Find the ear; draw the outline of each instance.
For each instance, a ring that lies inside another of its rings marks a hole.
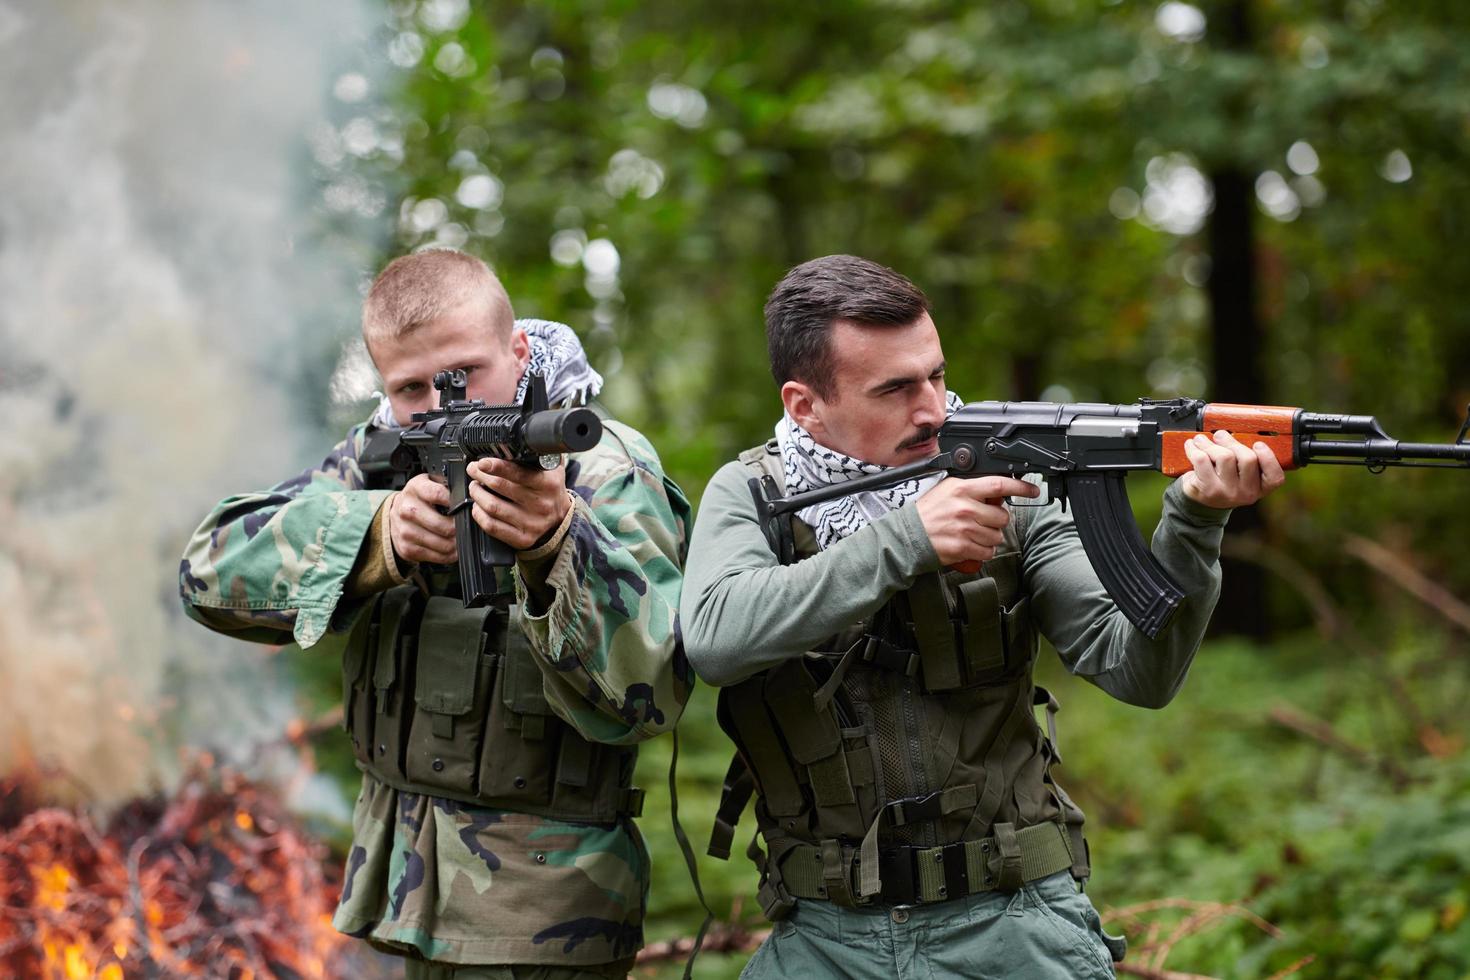
[[[827,404],[807,384],[793,380],[782,384],[781,397],[786,414],[815,438],[826,434],[822,419]]]
[[[517,377],[525,370],[529,362],[530,350],[529,336],[523,328],[516,326],[512,329],[510,340],[510,348],[517,370]]]

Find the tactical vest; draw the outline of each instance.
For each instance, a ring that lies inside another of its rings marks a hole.
[[[754,791],[756,820],[768,854],[753,839],[748,853],[763,871],[759,898],[768,918],[781,918],[800,899],[828,900],[846,906],[937,902],[989,890],[1014,891],[1026,882],[1067,868],[1080,881],[1090,873],[1080,811],[1051,777],[1050,766],[1060,761],[1055,746],[1055,698],[1032,682],[1038,635],[1022,588],[1018,539],[1012,524],[1002,547],[977,576],[945,571],[922,576],[878,611],[807,653],[721,690],[717,717],[738,749],[727,776],[709,853],[727,859],[738,817]],[[768,474],[784,486],[778,450],[773,441],[739,457],[755,478]],[[797,561],[818,551],[812,529],[791,515]],[[1047,707],[1049,737],[1036,720],[1035,707]]]
[[[567,821],[606,823],[641,813],[643,792],[631,786],[637,749],[592,743],[555,715],[544,694],[542,676],[525,639],[519,608],[509,603],[467,610],[458,597],[446,594],[427,596],[411,585],[380,593],[356,621],[343,654],[344,727],[351,736],[358,768],[394,788],[492,808],[512,810]]]

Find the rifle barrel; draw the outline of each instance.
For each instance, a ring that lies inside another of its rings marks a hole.
[[[1470,465],[1470,443],[1412,443],[1388,439],[1341,440],[1309,436],[1302,440],[1302,452],[1307,461],[1314,463],[1349,463],[1362,461],[1387,465]],[[1429,464],[1421,461],[1437,461]]]

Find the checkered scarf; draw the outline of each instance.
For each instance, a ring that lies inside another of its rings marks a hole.
[[[922,479],[912,479],[888,488],[851,494],[802,509],[797,516],[814,529],[819,547],[824,549],[892,511],[918,498],[944,478],[940,474]],[[848,481],[862,475],[878,473],[888,468],[856,459],[818,444],[808,432],[788,416],[784,415],[774,430],[784,466],[786,492],[793,495]],[[963,401],[952,392],[947,392],[947,417],[963,405]]]

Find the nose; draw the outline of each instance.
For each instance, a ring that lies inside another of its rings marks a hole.
[[[942,382],[932,382],[919,387],[920,395],[912,416],[912,423],[917,427],[937,428],[945,421],[946,400]]]

